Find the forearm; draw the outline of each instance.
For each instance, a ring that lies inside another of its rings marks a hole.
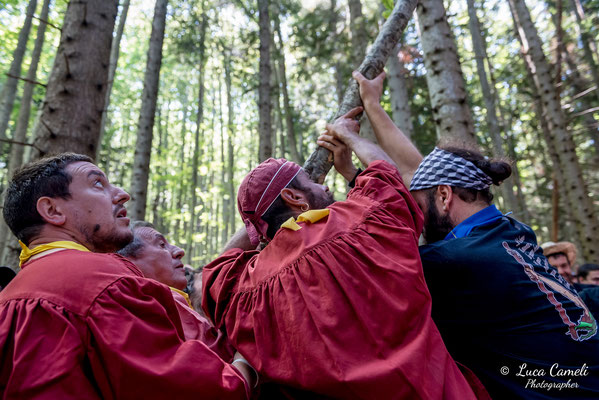
[[[252,245],[245,226],[237,231],[226,244],[223,249],[221,253],[225,253],[224,252],[234,248],[238,248],[244,250],[252,250],[256,247]]]
[[[351,148],[363,165],[367,167],[371,163],[378,160],[383,160],[388,162],[391,164],[396,166],[394,161],[383,149],[374,143],[362,137],[356,135],[347,140],[346,144]]]
[[[413,175],[422,160],[422,156],[413,144],[393,122],[377,100],[367,101],[363,103],[378,142],[381,147],[395,163],[406,185],[409,185]]]

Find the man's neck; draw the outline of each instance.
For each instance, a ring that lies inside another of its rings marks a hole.
[[[83,242],[77,238],[69,232],[65,231],[59,231],[53,230],[43,229],[39,236],[31,240],[28,245],[28,249],[32,249],[40,245],[54,242],[59,241],[69,241],[74,242],[83,246],[93,251],[88,243]]]
[[[486,208],[490,205],[479,202],[471,203],[461,202],[455,205],[457,206],[452,214],[451,218],[454,228],[468,218]]]

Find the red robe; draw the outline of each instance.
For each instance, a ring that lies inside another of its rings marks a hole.
[[[0,293],[0,397],[4,399],[128,399],[202,398],[241,399],[249,397],[249,389],[239,372],[198,340],[186,340],[176,305],[169,288],[155,281],[143,278],[140,270],[129,261],[117,255],[88,253],[75,250],[63,250],[28,262],[7,288]]]
[[[222,331],[217,329],[203,316],[190,307],[187,299],[177,292],[171,291],[180,316],[185,338],[187,340],[200,340],[223,359],[228,362],[233,360],[235,349]]]
[[[319,395],[347,399],[473,399],[475,394],[449,354],[431,317],[431,299],[425,283],[418,251],[418,239],[423,225],[423,215],[403,184],[397,170],[386,162],[373,162],[358,178],[355,187],[348,195],[347,200],[330,205],[330,215],[312,224],[300,222],[301,229],[297,231],[281,228],[267,247],[260,252],[235,249],[228,251],[204,268],[204,310],[218,327],[225,327],[231,342],[264,377],[288,388],[287,395],[310,398]],[[301,395],[296,389],[312,392]]]

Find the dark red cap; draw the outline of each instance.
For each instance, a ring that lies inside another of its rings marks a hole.
[[[238,192],[238,209],[245,224],[250,239],[253,245],[258,245],[260,238],[271,240],[267,236],[268,224],[261,218],[268,209],[281,193],[281,190],[288,186],[302,168],[298,165],[283,158],[279,159],[270,158],[256,167],[245,177],[240,186]]]

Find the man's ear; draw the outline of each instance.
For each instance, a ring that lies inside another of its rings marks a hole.
[[[307,198],[303,191],[297,189],[289,188],[285,188],[281,191],[280,195],[283,201],[286,205],[292,209],[296,210],[300,210],[304,207],[309,206],[309,203]]]
[[[58,199],[54,198],[46,197],[40,197],[37,202],[36,207],[37,211],[45,222],[54,225],[63,225],[66,221],[66,215],[62,211],[62,205],[58,204]]]
[[[437,188],[437,192],[438,198],[440,202],[439,207],[445,212],[449,212],[451,206],[453,201],[453,192],[452,188],[448,185],[439,185]]]

